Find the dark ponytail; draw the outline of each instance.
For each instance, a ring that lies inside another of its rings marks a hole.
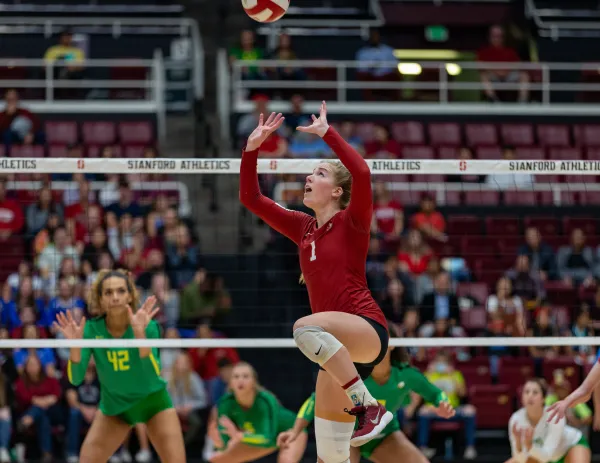
[[[397,346],[390,352],[390,359],[392,366],[401,369],[410,366],[410,356],[406,347],[402,346]],[[388,331],[390,339],[396,337],[400,337],[395,327],[392,323],[388,322]]]

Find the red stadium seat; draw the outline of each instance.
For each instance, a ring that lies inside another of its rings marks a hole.
[[[586,151],[586,156],[588,160],[600,160],[600,148],[588,148]]]
[[[481,123],[481,124],[465,124],[465,130],[467,145],[475,147],[480,146],[494,146],[499,144],[497,128],[494,124]]]
[[[0,144],[0,157],[6,157],[6,149],[4,144]]]
[[[583,155],[581,149],[577,148],[551,148],[549,154],[549,159],[554,160],[576,160],[583,159]]]
[[[454,147],[447,147],[443,146],[438,148],[438,158],[441,159],[457,159],[458,157],[458,148]]]
[[[550,174],[548,175],[536,175],[534,176],[534,180],[536,184],[546,184],[561,183],[563,178],[561,175]]]
[[[497,253],[497,241],[491,239],[487,236],[464,236],[461,241],[461,252],[466,256],[495,256]]]
[[[537,228],[543,237],[550,236],[555,236],[560,234],[560,222],[558,218],[554,217],[525,217],[524,222],[525,227],[533,227]]]
[[[485,221],[486,231],[487,235],[501,235],[505,236],[508,235],[512,236],[516,235],[520,235],[521,231],[521,226],[519,218],[509,217],[487,217]]]
[[[485,257],[477,259],[474,266],[474,273],[477,279],[477,281],[486,283],[491,287],[495,287],[497,281],[514,263],[514,256],[508,256],[502,255],[498,257]]]
[[[498,382],[502,384],[506,384],[510,386],[512,390],[516,390],[521,386],[529,379],[535,377],[534,363],[533,359],[528,356],[526,357],[503,357],[500,366],[498,378]]]
[[[470,283],[459,283],[456,292],[456,297],[471,297],[478,301],[481,304],[485,304],[486,301],[489,295],[489,289],[487,284],[479,282],[472,282]]]
[[[580,199],[580,203],[583,205],[593,205],[595,206],[600,205],[600,192],[580,192],[579,195]]]
[[[39,145],[13,145],[10,149],[10,157],[33,158],[37,158],[44,157],[44,147]]]
[[[543,368],[543,376],[550,384],[552,381],[554,371],[558,369],[564,370],[566,379],[570,382],[573,387],[577,387],[581,381],[581,367],[574,362],[574,358],[567,358],[544,359]]]
[[[457,206],[461,204],[461,192],[459,191],[447,191],[444,193],[445,199],[444,204],[447,205],[453,206]]]
[[[501,132],[504,145],[525,146],[529,146],[534,144],[534,136],[533,127],[529,124],[503,124],[501,127]]]
[[[513,405],[512,394],[501,394],[497,396],[482,396],[476,395],[470,396],[470,402],[477,410],[477,425],[478,429],[500,429],[505,430],[513,412]]]
[[[568,236],[573,230],[578,228],[583,230],[586,235],[596,235],[598,232],[598,222],[596,218],[578,217],[563,217],[562,221],[563,229],[563,233]]]
[[[124,147],[124,157],[131,158],[142,158],[145,150],[145,146],[135,145],[129,145]]]
[[[397,122],[392,124],[390,130],[392,136],[395,140],[404,145],[421,145],[425,144],[425,136],[423,124],[419,122],[410,122]]]
[[[465,204],[474,206],[476,205],[481,206],[494,206],[498,205],[500,196],[499,192],[495,191],[466,191],[465,194]]]
[[[143,144],[148,145],[152,143],[154,139],[153,129],[151,123],[147,121],[141,121],[137,122],[120,122],[118,128],[120,141],[124,144]]]
[[[585,125],[574,126],[574,134],[575,142],[577,146],[593,147],[600,147],[600,125],[596,124],[583,124]]]
[[[460,312],[461,325],[467,332],[472,333],[477,333],[483,331],[487,326],[487,310],[483,307],[471,307]]]
[[[466,215],[462,216],[455,215],[448,218],[446,231],[450,235],[462,235],[460,236],[472,235],[479,236],[482,231],[481,220],[479,217]]]
[[[561,281],[546,281],[545,286],[548,300],[557,305],[562,305],[571,309],[576,306],[577,298],[576,289],[572,288]]]
[[[524,242],[524,238],[520,236],[502,236],[498,237],[499,243],[500,255],[511,255],[516,258],[517,253],[518,249]]]
[[[402,204],[406,206],[410,206],[419,205],[423,193],[422,191],[406,190],[402,191],[397,191],[393,193],[393,197],[397,200]]]
[[[436,146],[458,146],[462,144],[460,124],[455,123],[430,123],[428,127],[429,137],[431,145]]]
[[[435,154],[433,148],[428,146],[404,146],[402,149],[402,157],[405,159],[435,159]]]
[[[504,203],[507,205],[523,205],[532,206],[536,205],[537,201],[537,196],[536,192],[530,191],[504,191]]]
[[[521,160],[544,160],[546,155],[545,150],[539,147],[517,147],[515,150],[516,157]]]
[[[82,124],[83,143],[87,144],[106,145],[115,143],[116,137],[116,128],[114,122],[102,121],[95,122],[89,121]]]
[[[484,397],[496,397],[503,394],[506,394],[511,396],[514,395],[514,391],[509,384],[488,384],[490,385],[484,384],[469,385],[468,392],[469,397],[475,396]],[[462,373],[462,366],[461,371]]]
[[[547,124],[543,124],[537,126],[537,134],[540,144],[544,146],[555,147],[566,147],[570,146],[570,135],[568,126],[564,125]]]
[[[556,326],[561,330],[571,328],[571,312],[568,307],[562,306],[553,306],[551,309],[552,316],[554,317]]]
[[[502,151],[500,147],[496,146],[497,147],[478,147],[476,150],[476,155],[477,159],[484,160],[496,160],[502,158]]]
[[[418,174],[409,176],[409,179],[414,183],[420,183],[439,184],[444,182],[446,176],[439,174]]]
[[[48,149],[48,153],[49,157],[59,157],[57,158],[66,157],[67,155],[67,146],[65,145],[50,145]]]
[[[96,158],[101,156],[101,152],[104,146],[92,145],[88,145],[87,148],[87,156],[92,158]],[[111,147],[113,152],[113,156],[116,158],[122,157],[122,147],[119,145],[112,145]]]
[[[473,386],[482,385],[491,386],[492,380],[489,365],[470,365],[469,363],[465,363],[456,367],[463,375],[466,384],[471,387]]]
[[[78,142],[78,130],[77,123],[73,121],[47,121],[45,124],[46,141],[51,144],[72,144]]]

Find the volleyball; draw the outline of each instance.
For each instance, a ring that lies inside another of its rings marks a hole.
[[[242,5],[246,13],[253,19],[262,23],[267,23],[277,21],[286,13],[289,6],[289,0],[242,0]]]

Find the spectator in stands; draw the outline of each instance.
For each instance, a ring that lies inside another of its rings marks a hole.
[[[56,377],[56,359],[53,350],[49,348],[29,348],[27,349],[15,349],[13,356],[13,359],[18,372],[22,373],[29,358],[33,356],[41,363],[44,373],[50,377]],[[24,326],[23,327],[23,338],[33,340],[40,339],[38,327],[34,324],[29,324]]]
[[[209,319],[219,321],[228,313],[231,308],[231,299],[228,293],[223,287],[222,281],[216,275],[208,273],[205,269],[197,271],[192,281],[183,289],[181,302],[180,315],[181,322],[188,326],[193,327],[197,326],[199,322]]]
[[[210,409],[210,404],[203,381],[200,377],[192,368],[192,363],[188,352],[181,352],[176,361],[170,377],[168,389],[171,397],[173,401],[173,405],[181,421],[187,424],[184,436],[185,444],[188,445],[194,442],[198,442],[198,447],[203,449],[207,426],[208,416]]]
[[[290,35],[286,34],[281,34],[279,37],[278,47],[269,54],[268,59],[284,61],[293,61],[297,60],[297,55],[293,48]],[[307,77],[301,67],[285,66],[269,70],[274,79],[285,81],[292,81],[303,80]],[[285,90],[283,89],[276,92],[285,99],[290,96],[290,89]]]
[[[434,284],[435,280],[442,270],[440,266],[439,260],[436,256],[432,256],[429,260],[425,272],[417,276],[415,280],[415,301],[417,304],[421,304],[425,294],[432,293],[434,290]]]
[[[477,455],[475,444],[476,420],[476,409],[471,405],[462,405],[463,401],[467,396],[467,386],[461,372],[455,368],[446,352],[440,351],[429,365],[425,374],[428,380],[442,390],[447,395],[449,403],[453,406],[456,411],[455,417],[449,420],[461,422],[464,427],[466,446],[464,454],[464,458],[468,460],[476,459]],[[435,455],[435,450],[428,448],[430,427],[433,421],[437,421],[436,415],[431,404],[427,404],[419,410],[419,431],[418,444],[421,450],[429,459]]]
[[[20,281],[17,289],[14,295],[14,299],[17,309],[26,306],[34,307],[38,312],[42,311],[45,305],[41,288],[34,287],[34,278],[30,276],[24,276]]]
[[[371,236],[366,264],[366,273],[368,286],[375,297],[383,291],[384,291],[386,284],[385,267],[385,263],[389,256],[389,255],[381,250],[381,241],[375,237]]]
[[[158,249],[152,248],[147,253],[145,261],[146,266],[144,271],[139,275],[136,281],[136,285],[145,290],[149,290],[151,286],[154,275],[165,272],[165,261],[164,254]],[[172,288],[172,283],[169,278],[169,284]],[[169,277],[167,273],[167,279]]]
[[[12,422],[11,418],[12,394],[12,385],[8,377],[2,372],[0,372],[0,463],[11,463],[11,457],[9,451],[10,447]]]
[[[421,232],[417,229],[411,229],[408,233],[402,240],[398,254],[398,259],[401,271],[409,273],[414,276],[420,275],[426,271],[428,263],[432,256],[431,248],[424,242]]]
[[[33,252],[34,256],[39,256],[46,247],[51,244],[54,233],[56,229],[63,225],[62,219],[56,214],[51,213],[49,217],[46,225],[35,237],[32,244]]]
[[[483,334],[487,337],[491,338],[500,337],[508,337],[513,336],[514,332],[511,325],[509,332],[501,313],[497,311],[489,314],[488,319],[487,328]],[[490,370],[492,377],[497,378],[500,370],[500,359],[501,357],[510,355],[515,356],[519,353],[518,348],[513,348],[505,346],[495,346],[489,346],[486,350],[490,358]]]
[[[217,393],[222,393],[225,389],[226,385],[221,377],[219,363],[226,358],[233,365],[239,362],[239,356],[235,348],[222,348],[194,348],[190,349],[189,353],[193,368],[201,377],[204,381],[208,390],[211,404],[215,404],[221,396]],[[222,334],[213,330],[208,322],[199,325],[197,331],[197,337],[201,339],[212,339],[225,338]]]
[[[535,182],[533,174],[515,173],[489,174],[486,179],[486,183],[489,187],[504,191],[505,190],[531,190]],[[510,146],[504,146],[502,155],[503,159],[509,161],[516,159],[516,153],[514,147]]]
[[[167,381],[169,381],[172,375],[171,376],[172,369],[177,359],[181,353],[181,349],[175,348],[164,348],[160,350],[161,368],[161,374],[163,378]],[[164,339],[179,339],[180,335],[179,330],[175,327],[168,327],[165,331]]]
[[[513,293],[512,285],[510,279],[506,277],[501,277],[496,284],[496,293],[489,295],[486,304],[486,309],[489,317],[496,316],[502,319],[504,324],[504,332],[510,336],[524,336],[526,327],[523,304],[521,298]]]
[[[396,256],[391,256],[384,262],[384,273],[383,278],[380,282],[379,293],[387,288],[387,283],[393,279],[397,279],[401,281],[405,289],[405,291],[409,300],[414,301],[414,285],[413,278],[411,274],[403,270]]]
[[[568,334],[569,336],[586,338],[595,336],[595,332],[592,326],[592,321],[590,317],[590,312],[584,308],[581,308]],[[596,358],[596,348],[588,345],[582,346],[574,346],[566,348],[568,354],[576,359],[576,363],[583,364],[593,363]]]
[[[444,178],[446,182],[477,183],[484,183],[486,176],[482,175],[465,174],[463,175],[448,175]],[[464,161],[468,161],[473,159],[473,153],[471,147],[464,146],[459,149],[458,154],[458,159]]]
[[[66,80],[82,79],[84,74],[84,68],[85,54],[83,50],[74,44],[72,30],[66,29],[59,34],[59,43],[48,48],[44,56],[46,62],[54,65],[53,79]],[[68,92],[63,92],[68,95]]]
[[[181,223],[178,227],[176,236],[175,243],[168,243],[166,248],[167,262],[167,268],[168,268],[176,288],[182,288],[192,281],[199,267],[199,252],[198,248],[191,240],[190,232],[186,224]]]
[[[285,116],[285,122],[280,133],[290,140],[289,149],[289,153],[292,157],[307,158],[319,158],[327,156],[331,151],[327,144],[319,137],[310,136],[310,134],[297,131],[296,127],[312,123],[310,116],[303,110],[304,97],[297,94],[292,96],[291,101],[291,112]]]
[[[525,244],[521,245],[518,250],[518,255],[524,255],[528,256],[531,268],[534,272],[538,271],[542,281],[554,280],[557,276],[556,262],[553,249],[547,244],[542,241],[541,235],[538,229],[534,227],[528,227],[525,232]]]
[[[402,205],[397,201],[393,199],[384,182],[376,182],[374,190],[374,203],[371,230],[372,234],[383,240],[384,248],[389,251],[394,251],[400,243],[401,237],[404,230],[404,211]]]
[[[339,132],[342,137],[354,148],[360,153],[364,156],[365,151],[364,146],[363,140],[356,132],[354,123],[350,121],[344,121],[339,128]]]
[[[43,287],[43,283],[42,279],[38,276],[32,274],[32,264],[28,261],[24,260],[19,263],[17,272],[10,274],[7,279],[7,283],[14,294],[18,294],[17,293],[20,287],[21,283],[24,279],[29,278],[31,283],[32,293],[40,293]]]
[[[108,247],[113,257],[118,261],[122,259],[127,253],[133,249],[134,245],[134,236],[137,231],[133,218],[129,213],[122,214],[119,219],[114,213],[108,213],[106,218],[108,239]]]
[[[530,267],[530,261],[528,255],[519,255],[516,259],[515,267],[506,272],[506,277],[510,278],[514,294],[520,297],[523,302],[525,308],[530,310],[537,308],[545,297],[545,290],[540,275],[540,271],[532,271]]]
[[[532,327],[528,332],[528,336],[533,337],[550,337],[559,336],[559,333],[555,326],[552,325],[550,314],[550,308],[546,307],[538,309],[535,320]],[[556,346],[529,346],[529,355],[536,361],[536,375],[541,377],[541,366],[544,358],[551,359],[556,357],[559,352],[559,348]]]
[[[176,209],[171,207],[165,211],[163,218],[162,224],[158,229],[158,236],[160,241],[163,248],[165,248],[170,244],[175,244],[177,237],[178,232],[181,221],[179,217],[178,213]],[[151,235],[148,237],[153,238]]]
[[[55,214],[59,216],[62,221],[63,215],[63,208],[61,204],[57,204],[53,199],[51,190],[48,186],[44,186],[39,191],[38,201],[36,203],[28,205],[26,212],[26,229],[27,237],[31,239],[46,227],[51,214]]]
[[[86,277],[99,270],[99,258],[102,253],[110,252],[108,245],[106,231],[102,226],[97,226],[90,234],[90,241],[85,246],[81,258],[82,272]]]
[[[432,323],[438,320],[443,319],[448,320],[451,326],[457,326],[460,316],[460,312],[458,304],[458,300],[451,287],[451,283],[450,278],[447,272],[440,272],[437,276],[434,282],[434,288],[433,292],[426,294],[423,298],[420,309],[421,319],[422,323]]]
[[[37,265],[43,278],[51,280],[56,277],[59,272],[63,258],[72,258],[79,268],[79,255],[76,249],[70,243],[65,228],[60,226],[54,230],[53,241],[49,244],[45,246],[38,258]]]
[[[100,398],[100,385],[93,362],[88,365],[82,384],[74,386],[65,378],[64,385],[66,402],[68,407],[68,422],[66,436],[66,449],[67,463],[76,463],[80,460],[78,459],[81,442],[81,436],[82,424],[87,428],[91,424],[98,409]]]
[[[253,31],[247,29],[240,32],[240,44],[236,47],[231,48],[229,55],[231,64],[237,61],[249,61],[260,60],[264,58],[264,51],[255,45],[255,35]],[[266,76],[263,68],[254,66],[246,66],[239,69],[242,77],[242,79],[253,80],[264,79]]]
[[[595,263],[592,248],[586,245],[586,237],[584,233],[581,229],[577,228],[572,231],[571,236],[571,242],[569,246],[562,246],[558,251],[556,260],[558,269],[558,276],[564,283],[572,287],[576,287],[582,284],[587,287],[594,283],[593,272]]]
[[[144,293],[142,300],[154,295],[156,297],[158,306],[160,307],[161,311],[156,319],[164,327],[176,327],[179,317],[180,302],[179,293],[171,288],[167,274],[164,272],[157,272],[152,277],[150,290]]]
[[[80,298],[75,296],[75,287],[67,278],[63,277],[58,280],[58,293],[55,298],[51,299],[46,310],[46,314],[47,326],[52,326],[52,323],[56,320],[56,316],[60,313],[76,309],[85,310],[85,302]]]
[[[117,219],[120,219],[123,214],[128,214],[136,220],[142,216],[142,210],[138,203],[134,200],[134,196],[129,183],[127,179],[121,179],[119,183],[119,201],[109,205],[106,209],[107,215],[111,213],[115,215]]]
[[[519,83],[519,94],[518,98],[519,102],[527,102],[529,98],[529,75],[526,71],[522,71],[514,69],[501,69],[497,67],[486,68],[484,64],[480,74],[485,96],[490,102],[498,102],[504,99],[498,95],[503,93],[494,89],[494,84],[501,83]],[[503,27],[498,25],[493,25],[489,31],[489,45],[481,48],[478,52],[478,62],[483,63],[517,63],[522,61],[515,50],[505,45],[505,33]]]
[[[14,200],[7,198],[6,183],[6,178],[0,178],[0,241],[5,241],[13,234],[21,231],[25,222],[22,210],[18,203]]]
[[[310,115],[304,110],[304,98],[302,94],[294,94],[290,100],[291,107],[289,112],[285,114],[285,119],[282,134],[288,138],[293,138],[302,134],[296,130],[297,127],[311,124],[312,122]]]
[[[374,137],[372,141],[365,142],[364,146],[366,157],[371,158],[396,159],[401,157],[401,152],[402,148],[398,142],[390,137],[390,133],[388,128],[382,125],[376,125],[374,129]]]
[[[413,215],[411,221],[413,227],[421,231],[426,238],[430,238],[439,241],[443,242],[447,241],[447,236],[445,233],[446,223],[442,214],[436,210],[436,204],[434,198],[428,194],[424,194],[421,199],[419,212]]]
[[[359,63],[357,74],[358,79],[365,82],[397,82],[399,77],[397,66],[397,60],[394,54],[394,49],[386,44],[382,43],[379,30],[371,27],[369,41],[357,51],[356,59]],[[398,95],[397,91],[365,89],[363,93],[365,100],[373,100],[377,97],[390,99],[390,92],[396,96],[391,99],[396,99]]]
[[[19,93],[14,89],[8,89],[5,94],[5,105],[4,109],[0,114],[0,133],[4,143],[8,148],[12,143],[32,145],[33,144],[44,144],[44,134],[41,129],[41,123],[38,117],[28,110],[20,106]]]
[[[384,314],[388,320],[393,323],[401,323],[404,317],[404,313],[408,308],[412,301],[409,300],[404,290],[404,287],[401,281],[397,279],[393,279],[388,282],[387,289],[380,302],[380,306]]]
[[[51,425],[62,422],[61,409],[59,402],[61,395],[61,386],[55,378],[46,374],[39,359],[36,355],[31,355],[24,364],[22,372],[15,386],[16,407],[18,415],[18,428],[21,432],[35,426],[39,446],[42,453],[42,462],[52,462],[52,434]]]
[[[600,285],[598,285],[594,294],[593,297],[585,301],[582,305],[581,309],[589,310],[592,321],[592,327],[596,330],[600,330]]]
[[[252,99],[255,104],[254,112],[243,115],[238,121],[236,129],[236,133],[238,141],[237,145],[241,147],[249,135],[253,132],[257,125],[259,120],[260,114],[268,114],[268,106],[269,96],[262,94],[255,94]]]
[[[415,308],[408,308],[404,313],[404,317],[401,324],[394,324],[394,327],[399,337],[406,338],[415,338],[420,337],[419,330],[419,311]],[[425,358],[425,349],[421,347],[407,347],[406,348],[411,358],[420,361]]]

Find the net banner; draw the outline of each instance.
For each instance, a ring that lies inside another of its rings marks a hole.
[[[62,158],[1,158],[0,163],[0,173],[107,173],[126,174],[130,173],[179,174],[239,174],[241,159],[237,158],[174,159],[164,158],[148,159]],[[551,160],[439,160],[435,159],[419,160],[392,160],[370,159],[366,161],[374,174],[434,174],[459,175],[470,174],[477,175],[500,174],[525,174],[548,175],[555,174],[574,175],[600,175],[600,161],[577,160],[573,161]],[[258,159],[258,173],[285,174],[310,174],[322,160],[302,159]]]

